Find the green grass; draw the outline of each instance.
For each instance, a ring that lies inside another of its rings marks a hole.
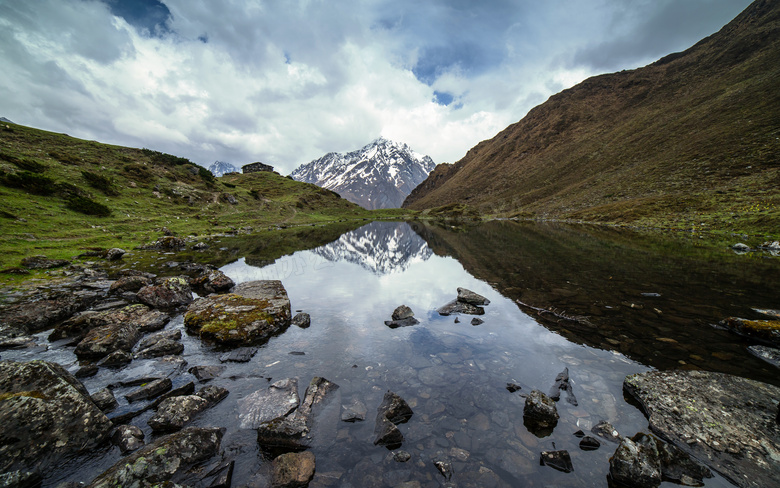
[[[0,136],[0,270],[18,266],[23,257],[36,254],[68,259],[81,253],[84,248],[133,248],[161,237],[161,228],[166,227],[180,236],[196,235],[201,236],[231,232],[252,232],[280,226],[289,227],[336,221],[394,219],[412,216],[414,211],[396,209],[371,212],[347,201],[330,191],[268,172],[214,177],[207,171],[183,158],[147,149],[138,149],[109,145],[13,124],[3,124]],[[18,281],[41,275],[34,273],[23,277],[0,273],[0,283]]]

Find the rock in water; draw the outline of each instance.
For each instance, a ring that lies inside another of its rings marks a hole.
[[[409,318],[414,316],[414,312],[406,305],[401,305],[394,310],[391,317],[393,321]]]
[[[739,486],[746,487],[762,487],[775,485],[780,471],[780,456],[767,450],[764,446],[780,446],[780,428],[768,428],[776,411],[780,388],[756,381],[720,373],[696,371],[655,371],[628,376],[624,382],[624,390],[639,401],[648,417],[651,429],[686,453],[705,462],[708,466]]]
[[[120,459],[116,464],[100,475],[90,484],[88,488],[102,488],[151,486],[156,483],[162,484],[175,478],[177,483],[187,484],[199,481],[199,476],[191,480],[186,479],[187,474],[193,467],[206,461],[218,453],[223,432],[220,428],[202,428],[190,427],[179,432],[162,437],[138,450],[128,457]]]
[[[58,364],[41,361],[26,362],[0,361],[0,423],[3,427],[0,445],[0,472],[20,470],[37,471],[44,470],[49,464],[55,464],[65,456],[91,450],[108,438],[112,424],[104,414],[93,402],[82,384]]]
[[[311,324],[311,319],[310,314],[304,312],[300,312],[295,315],[292,320],[292,324],[293,324],[301,328],[308,328]]]
[[[551,434],[557,424],[559,417],[555,402],[545,394],[538,390],[533,390],[526,399],[523,413],[524,423],[530,432],[539,437],[544,437]]]
[[[314,454],[308,451],[298,453],[289,453],[283,454],[274,459],[272,465],[273,474],[272,481],[273,488],[305,488],[314,477],[316,460]]]
[[[403,436],[396,426],[401,423],[407,422],[413,416],[413,411],[403,399],[395,393],[389,391],[384,394],[383,401],[378,408],[375,429],[375,437],[374,444],[386,446],[389,449],[394,449],[400,447],[404,439]]]
[[[136,426],[119,425],[112,435],[111,439],[113,443],[119,447],[123,455],[143,447],[144,443],[143,441],[144,435],[140,428]]]
[[[440,315],[447,316],[454,314],[458,314],[462,313],[472,315],[484,315],[485,311],[484,308],[456,300],[454,300],[436,310]]]
[[[270,421],[276,418],[285,416],[297,408],[300,401],[298,390],[298,381],[294,378],[287,378],[271,384],[267,389],[259,390],[238,401],[239,409],[239,420],[241,429],[258,428],[262,423]]]
[[[223,344],[241,346],[264,343],[273,335],[283,332],[291,323],[291,309],[287,293],[280,281],[274,280],[240,283],[231,293],[200,298],[190,305],[185,315],[184,322],[188,330],[198,333],[202,339],[212,340]]]
[[[654,488],[659,486],[662,480],[660,458],[655,442],[636,442],[629,438],[624,438],[610,461],[610,476],[612,480],[622,485],[638,488]]]
[[[763,343],[773,347],[780,347],[780,320],[751,320],[734,317],[730,317],[721,321],[721,325],[738,334]]]
[[[769,363],[776,367],[780,368],[780,349],[765,346],[755,345],[753,346],[749,346],[748,349],[752,354]]]
[[[188,304],[193,300],[190,286],[186,278],[178,276],[168,278],[156,285],[145,286],[138,291],[137,296],[139,301],[153,308],[159,308],[168,309]]]
[[[557,451],[543,451],[540,455],[540,464],[545,465],[562,472],[569,473],[574,470],[570,454],[565,450],[561,450]]]
[[[486,298],[474,292],[464,288],[457,288],[457,301],[477,306],[486,306],[490,304],[490,301]]]

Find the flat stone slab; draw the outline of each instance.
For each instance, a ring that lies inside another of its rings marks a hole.
[[[750,352],[757,357],[771,364],[776,367],[780,368],[780,349],[769,347],[767,346],[756,345],[748,347],[749,352]]]
[[[624,382],[624,390],[638,400],[644,409],[652,430],[663,438],[741,487],[763,487],[775,485],[780,468],[780,427],[776,419],[780,397],[780,388],[756,381],[720,373],[696,371],[655,371],[628,376]]]
[[[285,416],[297,408],[300,402],[297,378],[287,378],[273,383],[266,389],[259,390],[238,401],[240,429],[258,428],[262,423]]]
[[[232,293],[201,298],[192,303],[185,314],[184,323],[188,330],[198,333],[201,338],[228,345],[241,346],[256,345],[266,342],[272,336],[285,330],[291,324],[291,307],[286,291],[279,280],[264,280],[242,283],[235,287]]]

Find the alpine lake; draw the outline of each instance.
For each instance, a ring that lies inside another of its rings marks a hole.
[[[292,326],[260,346],[248,362],[220,362],[226,350],[186,333],[181,311],[166,326],[165,330],[181,329],[185,366],[177,369],[157,360],[136,360],[120,370],[100,369],[97,375],[81,380],[90,393],[132,378],[170,376],[174,387],[196,379],[188,371],[191,366],[220,366],[220,373],[208,383],[229,389],[228,397],[193,420],[190,425],[224,427],[221,456],[235,462],[231,486],[270,486],[270,454],[259,447],[255,430],[240,428],[240,400],[284,378],[297,378],[301,396],[312,378],[322,377],[337,385],[316,417],[308,449],[316,456],[316,471],[310,487],[420,486],[573,487],[608,486],[609,460],[618,445],[602,440],[598,449],[581,450],[578,430],[588,434],[601,421],[608,421],[623,436],[649,431],[647,418],[622,390],[625,376],[652,370],[688,369],[722,372],[780,386],[779,369],[749,352],[752,342],[718,326],[727,317],[762,318],[757,309],[780,309],[780,257],[760,251],[736,254],[727,242],[715,243],[692,236],[667,236],[630,230],[563,224],[498,221],[476,224],[372,222],[341,234],[323,227],[309,228],[322,242],[305,249],[307,239],[275,251],[252,236],[213,238],[209,250],[182,255],[133,250],[110,271],[128,268],[175,276],[182,262],[214,263],[237,284],[255,280],[282,280],[293,310],[311,314],[309,328]],[[43,486],[90,481],[122,458],[118,448],[110,446],[70,459],[47,472]],[[540,433],[523,422],[525,398],[533,389],[547,393],[566,369],[571,389],[556,402],[560,418],[554,428]],[[399,426],[404,441],[391,449],[373,443],[376,411],[388,390],[402,397],[415,413]],[[42,347],[4,351],[2,359],[53,361],[74,372],[80,368],[72,346],[46,342],[46,332],[36,335]],[[456,299],[459,286],[489,299],[483,315],[439,314],[438,309]],[[384,324],[399,305],[409,306],[419,324],[395,328]],[[541,462],[542,451],[568,451],[572,469],[560,470]],[[341,421],[342,406],[362,403],[367,409],[364,421]],[[151,410],[130,421],[144,431],[147,444],[155,438],[147,423]],[[715,472],[702,483],[707,487],[734,486]],[[127,407],[126,388],[114,389],[121,408]],[[398,450],[410,454],[406,462],[397,461]],[[449,467],[444,475],[435,462]]]

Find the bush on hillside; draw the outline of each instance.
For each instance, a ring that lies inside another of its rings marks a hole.
[[[59,151],[52,151],[48,153],[50,157],[54,158],[62,163],[72,165],[78,165],[81,163],[80,159],[70,154],[58,152]]]
[[[115,196],[119,194],[111,178],[88,171],[82,171],[81,173],[89,185],[99,190],[108,196]]]
[[[0,182],[9,187],[22,189],[27,192],[38,195],[50,195],[55,192],[56,188],[55,182],[50,178],[42,175],[27,171],[19,171],[21,172],[7,174],[0,176]]]
[[[123,169],[124,173],[133,178],[140,181],[144,182],[148,182],[153,178],[153,174],[146,167],[141,164],[136,163],[132,163],[124,166]]]
[[[213,174],[207,169],[199,166],[198,170],[198,174],[201,178],[203,180],[208,183],[213,183],[215,182],[215,178]]]
[[[83,214],[97,216],[109,216],[111,213],[111,209],[105,205],[88,198],[76,195],[73,195],[67,198],[66,203],[67,208]]]
[[[143,147],[142,153],[150,158],[153,162],[164,165],[173,166],[177,166],[185,164],[193,164],[189,159],[172,155],[149,149]]]

